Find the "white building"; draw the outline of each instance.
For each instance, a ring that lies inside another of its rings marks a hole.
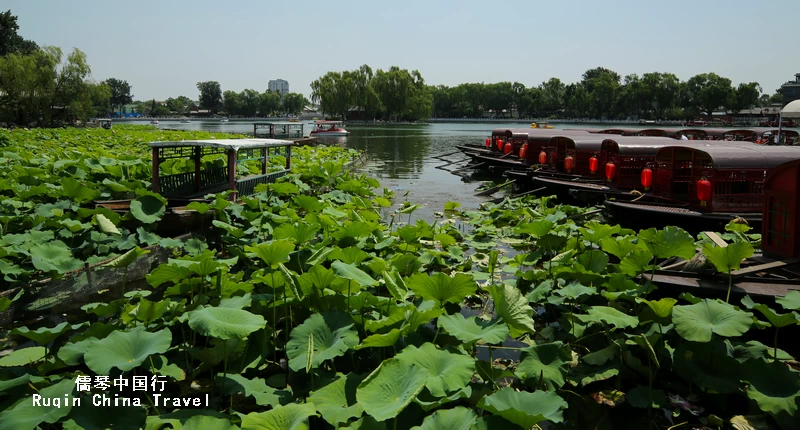
[[[282,96],[289,92],[289,85],[288,81],[281,79],[277,79],[275,80],[270,80],[268,83],[268,87],[269,91],[278,93]]]

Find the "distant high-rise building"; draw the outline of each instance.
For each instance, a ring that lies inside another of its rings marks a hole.
[[[777,92],[781,93],[783,97],[783,106],[795,100],[800,99],[800,73],[796,73],[794,81],[789,81],[783,84],[780,89],[777,90]]]
[[[288,81],[281,79],[277,79],[275,80],[270,80],[268,83],[268,87],[269,91],[278,93],[282,96],[289,92],[289,85]]]

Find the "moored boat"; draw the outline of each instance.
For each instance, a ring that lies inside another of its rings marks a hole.
[[[314,137],[330,137],[346,136],[351,133],[342,127],[343,123],[342,121],[334,121],[320,120],[315,122],[315,128],[309,134]]]

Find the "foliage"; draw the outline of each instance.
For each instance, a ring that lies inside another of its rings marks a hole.
[[[196,83],[197,88],[200,93],[199,100],[201,108],[210,110],[212,114],[218,112],[222,107],[223,100],[221,88],[219,82],[215,81],[205,81]]]

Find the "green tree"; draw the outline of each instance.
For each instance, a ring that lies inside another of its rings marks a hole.
[[[696,108],[701,112],[711,115],[717,108],[727,105],[734,94],[730,79],[722,77],[714,73],[697,74],[687,81],[688,103],[691,106]]]
[[[356,85],[351,74],[345,74],[338,72],[329,72],[311,83],[312,92],[311,95],[314,102],[319,104],[324,113],[340,117],[344,120],[351,107],[353,107],[356,99]]]
[[[281,104],[281,98],[279,94],[275,92],[266,91],[260,95],[259,100],[259,111],[262,116],[270,116],[275,113],[279,111]]]
[[[18,34],[19,27],[17,23],[17,16],[12,15],[10,10],[0,14],[0,56],[5,56],[9,54],[15,54],[30,55],[39,49],[35,42],[25,39]]]
[[[207,109],[213,114],[219,111],[222,107],[223,100],[222,97],[222,91],[219,82],[215,81],[205,81],[203,82],[198,82],[196,85],[200,93],[199,101],[202,108]]]
[[[90,118],[107,115],[112,93],[111,88],[105,83],[85,82],[80,92],[76,94],[75,98],[71,100],[68,109],[73,118],[77,120],[84,121]]]
[[[223,109],[226,114],[231,115],[240,115],[241,111],[241,101],[239,93],[230,90],[226,90],[223,94]]]
[[[51,123],[56,120],[61,120],[68,121],[84,111],[80,108],[72,106],[73,102],[79,99],[89,83],[85,80],[92,73],[85,53],[76,48],[67,56],[66,61],[61,62],[61,53],[60,49],[56,48],[53,52],[58,54],[59,64],[56,71],[54,84],[49,103],[49,118]]]
[[[563,109],[564,105],[565,84],[561,83],[560,79],[554,77],[540,85],[542,100],[542,108],[545,114],[550,115],[555,115]]]
[[[498,83],[486,85],[487,97],[487,107],[495,112],[495,117],[498,117],[502,112],[504,110],[510,111],[514,101],[514,94],[515,94],[513,86],[510,82],[500,82]]]
[[[113,78],[109,78],[103,82],[109,87],[111,93],[110,98],[110,103],[112,110],[115,108],[119,108],[118,112],[122,113],[122,108],[124,105],[132,103],[133,99],[133,95],[131,93],[131,87],[126,81]]]
[[[171,111],[182,115],[186,115],[190,113],[192,101],[188,97],[184,96],[180,96],[176,98],[168,98],[166,101],[167,108]]]
[[[255,117],[259,109],[260,103],[260,94],[258,91],[251,89],[245,89],[239,93],[239,98],[241,105],[241,112],[238,114],[248,117]]]
[[[565,109],[568,116],[582,118],[586,116],[588,103],[588,94],[584,86],[579,84],[570,84],[565,87]]]
[[[602,76],[606,76],[619,85],[621,78],[619,74],[609,69],[601,67],[597,67],[592,69],[587,70],[582,76],[582,82],[581,82],[589,93],[594,92],[594,80]]]
[[[282,102],[282,106],[285,113],[292,114],[298,114],[302,112],[305,107],[308,103],[308,101],[302,94],[296,93],[288,93],[283,96]]]
[[[49,108],[50,97],[55,81],[56,67],[60,60],[61,52],[58,48],[45,47],[29,55],[19,54],[9,54],[0,58],[0,121],[7,122],[12,122],[22,126],[27,126],[44,120],[44,114]]]
[[[748,83],[741,83],[734,91],[727,105],[734,115],[744,109],[748,109],[753,107],[759,105],[759,95],[762,89],[757,82],[752,82]]]

